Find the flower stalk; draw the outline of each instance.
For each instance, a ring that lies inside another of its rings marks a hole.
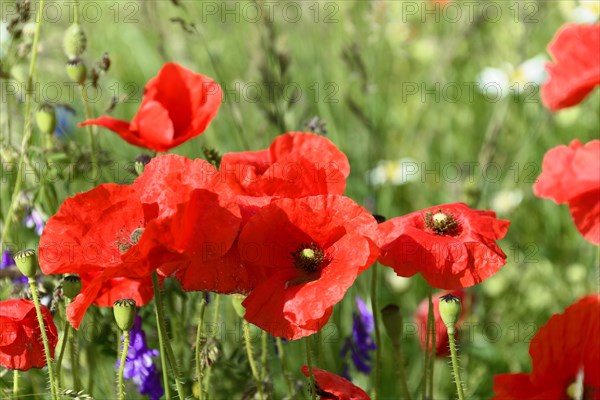
[[[377,392],[380,378],[381,360],[381,335],[379,323],[379,311],[377,303],[377,289],[378,271],[377,269],[378,265],[376,262],[372,267],[371,292],[371,301],[375,334],[375,345],[376,343],[374,366],[374,380],[372,390],[372,400],[377,400]]]
[[[264,399],[264,394],[262,385],[262,381],[258,371],[256,363],[254,359],[251,341],[250,334],[250,329],[249,324],[245,319],[243,322],[244,337],[246,350],[250,366],[252,373],[257,385],[257,388],[260,400]]]
[[[123,347],[121,353],[120,363],[118,373],[118,400],[124,400],[125,396],[124,389],[124,370],[127,358],[128,351],[130,343],[130,334],[129,330],[123,330]]]
[[[201,299],[199,309],[198,325],[197,330],[195,346],[195,357],[197,378],[199,393],[199,399],[203,400],[204,396],[203,387],[203,370],[202,365],[200,359],[200,352],[202,333],[202,329],[204,321],[204,317],[206,306],[206,300],[204,294],[205,293],[201,293]]]
[[[161,350],[166,352],[168,362],[175,376],[176,387],[180,398],[185,399],[185,393],[181,379],[180,371],[172,349],[170,345],[165,325],[164,310],[156,270],[152,274],[152,278],[155,300],[155,311],[157,319],[159,331],[159,339]]]

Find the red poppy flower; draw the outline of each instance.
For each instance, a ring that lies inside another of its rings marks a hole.
[[[541,95],[542,101],[550,110],[555,111],[578,104],[600,83],[600,32],[600,23],[594,24],[568,24],[561,27],[548,47],[549,51],[554,58],[555,62],[546,66],[549,78],[541,87]]]
[[[41,368],[46,365],[46,361],[43,343],[41,339],[41,331],[38,321],[34,303],[24,299],[6,300],[0,302],[0,365],[9,369],[25,371],[31,368]],[[50,355],[54,358],[54,350],[58,341],[57,330],[48,307],[41,305],[41,309],[50,349]]]
[[[383,264],[392,267],[399,276],[409,277],[420,272],[431,286],[443,289],[451,290],[469,287],[481,282],[496,273],[505,263],[506,256],[495,241],[505,237],[510,221],[495,219],[495,212],[474,210],[462,203],[455,203],[432,207],[427,209],[391,219],[379,225],[381,236],[381,254],[379,261]]]
[[[219,172],[202,159],[193,161],[177,155],[165,155],[152,160],[140,178],[131,186],[107,184],[66,200],[57,214],[49,220],[40,243],[40,265],[45,274],[76,273],[82,277],[84,290],[69,307],[68,316],[74,327],[78,327],[84,313],[92,302],[100,306],[112,306],[112,298],[122,298],[126,294],[141,306],[152,299],[150,274],[157,269],[165,276],[180,273],[182,269],[195,268],[194,273],[189,273],[183,286],[189,290],[211,290],[230,293],[240,281],[239,270],[218,269],[214,267],[227,252],[237,236],[240,220],[238,207],[235,203],[235,197],[224,182],[220,182]]]
[[[320,396],[323,399],[346,400],[371,400],[367,393],[344,378],[327,371],[313,368],[313,374],[316,385],[316,394]],[[306,377],[310,376],[308,365],[302,367],[302,372]]]
[[[532,360],[532,370],[531,374],[521,373],[495,375],[494,380],[495,399],[503,400],[514,399],[568,399],[577,398],[595,400],[600,399],[600,339],[600,296],[590,294],[569,307],[561,314],[554,314],[545,325],[539,329],[530,344],[529,352]],[[580,397],[574,396],[579,391]]]
[[[236,194],[240,195],[239,202],[246,210],[254,208],[253,212],[270,201],[270,197],[280,197],[295,198],[323,194],[343,194],[350,168],[347,158],[328,138],[311,133],[293,132],[278,136],[268,149],[254,152],[227,153],[223,155],[220,166],[220,170],[224,177]]]
[[[463,290],[448,292],[443,292],[432,297],[434,315],[435,331],[435,348],[437,357],[446,357],[450,355],[449,340],[446,327],[440,316],[439,309],[440,298],[444,295],[451,294],[460,298],[462,302],[462,312],[457,324],[457,328],[464,319],[464,316],[470,312],[471,296]],[[414,319],[418,326],[419,339],[421,347],[425,349],[427,338],[427,331],[429,307],[429,301],[426,297],[419,305],[414,315]],[[456,338],[458,339],[461,331],[457,329]]]
[[[258,211],[243,228],[239,238],[238,248],[249,275],[258,281],[256,286],[242,304],[246,309],[245,319],[275,336],[296,339],[310,335],[320,330],[329,319],[334,305],[340,301],[359,273],[368,268],[375,260],[379,251],[376,245],[377,223],[369,213],[350,199],[339,195],[321,195],[294,199],[279,199]]]
[[[157,77],[153,78],[147,83],[140,108],[131,123],[105,116],[92,120],[83,121],[79,126],[92,125],[102,126],[115,132],[130,144],[160,152],[169,150],[203,133],[211,121],[216,115],[222,100],[222,93],[220,87],[211,79],[203,75],[195,73],[175,63],[167,63],[160,70]]]
[[[584,145],[577,140],[573,140],[569,146],[557,146],[546,153],[543,160],[542,173],[533,188],[536,196],[553,200],[558,204],[567,203],[576,226],[585,239],[595,244],[600,244],[600,140],[593,140]]]

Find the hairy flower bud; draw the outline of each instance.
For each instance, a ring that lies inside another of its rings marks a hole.
[[[79,57],[86,50],[87,44],[87,40],[84,32],[81,28],[79,24],[74,23],[66,30],[63,40],[63,44],[65,53],[69,59],[74,59]]]
[[[135,321],[136,311],[136,304],[135,300],[131,299],[121,299],[116,301],[113,305],[113,310],[115,318],[117,325],[120,329],[124,331],[128,331],[132,329],[134,325]]]

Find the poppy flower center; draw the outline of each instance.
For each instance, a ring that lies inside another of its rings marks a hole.
[[[144,228],[137,228],[133,230],[129,236],[121,237],[117,239],[116,244],[119,251],[122,254],[126,253],[129,249],[138,243],[144,231]],[[123,229],[119,232],[123,235]]]
[[[325,256],[323,251],[319,246],[314,243],[309,244],[301,244],[295,251],[291,253],[295,267],[308,272],[313,272],[317,270],[317,269],[325,259]]]
[[[431,212],[427,212],[424,218],[425,227],[429,229],[438,235],[446,235],[455,236],[458,234],[459,226],[458,222],[452,213],[448,214],[441,211],[443,210],[439,210],[435,213]]]

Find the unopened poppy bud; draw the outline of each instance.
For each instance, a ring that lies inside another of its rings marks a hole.
[[[83,62],[80,58],[76,58],[71,60],[67,62],[66,67],[66,72],[70,79],[79,84],[83,84],[86,78],[87,69]]]
[[[42,133],[51,134],[53,133],[56,127],[56,116],[55,111],[53,106],[47,103],[43,103],[40,107],[35,116],[37,125]]]
[[[136,313],[136,304],[135,300],[131,299],[121,299],[114,302],[113,306],[113,310],[115,318],[118,328],[124,331],[128,331],[132,329],[134,325]]]
[[[233,294],[231,297],[231,301],[234,308],[239,317],[242,318],[244,317],[246,310],[242,303],[245,299],[247,297],[239,294]]]
[[[381,310],[382,318],[384,325],[386,331],[392,342],[394,346],[399,346],[403,331],[403,321],[400,309],[397,305],[389,304]]]
[[[37,260],[35,252],[33,249],[27,249],[19,252],[14,255],[14,259],[17,266],[21,273],[26,277],[30,278],[34,278],[36,274],[37,266]]]
[[[63,294],[68,298],[72,300],[80,293],[82,286],[81,280],[78,276],[74,275],[67,275],[63,280],[62,286]]]
[[[65,53],[69,59],[74,59],[78,57],[83,54],[87,46],[87,40],[84,32],[81,28],[79,24],[73,23],[67,30],[64,35],[63,44]]]
[[[455,330],[455,326],[459,319],[462,311],[462,306],[460,298],[451,294],[446,295],[441,297],[439,304],[439,312],[443,322],[445,324],[449,334],[454,334]]]

